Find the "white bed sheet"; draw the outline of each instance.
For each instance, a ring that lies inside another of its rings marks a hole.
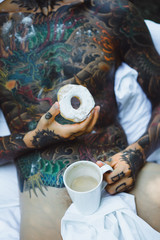
[[[117,84],[115,89],[116,93],[117,101],[120,109],[119,116],[119,120],[127,134],[128,142],[130,143],[135,140],[144,132],[150,117],[151,112],[151,108],[150,103],[137,85],[136,82],[136,71],[129,68],[126,64],[122,64],[122,66],[118,69],[116,77]],[[9,165],[1,166],[0,169],[0,233],[0,240],[19,240],[20,218],[20,213],[19,194],[17,177],[15,165],[10,163]],[[151,33],[156,47],[160,54],[160,24],[157,24],[146,19],[146,23]],[[0,136],[10,135],[10,133],[6,123],[3,115],[0,110]],[[160,148],[148,159],[151,161],[156,161],[160,163]],[[126,101],[128,104],[130,100],[130,106],[126,112]],[[143,108],[141,108],[141,112],[136,110],[143,105]],[[129,84],[124,88],[123,85],[124,82]],[[144,128],[144,120],[146,124]],[[143,94],[140,97],[139,93]],[[123,81],[127,78],[127,81]],[[131,127],[132,131],[129,131]],[[138,115],[134,114],[137,113],[138,112]],[[134,115],[134,119],[132,116]],[[132,121],[136,118],[136,120]],[[131,95],[127,94],[130,93]],[[132,98],[129,97],[132,96]]]
[[[20,207],[19,198],[18,183],[16,169],[14,164],[10,164],[0,167],[0,240],[19,240],[20,220]],[[0,136],[5,136],[10,135],[10,132],[6,122],[3,114],[1,110],[0,111]]]

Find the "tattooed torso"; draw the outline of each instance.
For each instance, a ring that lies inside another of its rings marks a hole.
[[[10,17],[4,14],[4,22],[1,29],[1,40],[3,43],[1,49],[1,64],[2,68],[1,77],[1,89],[2,94],[0,100],[4,112],[7,118],[11,131],[26,131],[32,127],[41,114],[47,111],[57,98],[57,91],[60,86],[67,83],[72,83],[81,84],[87,87],[95,98],[96,104],[101,105],[101,120],[105,125],[113,122],[116,107],[113,88],[113,81],[115,69],[115,51],[116,45],[111,34],[94,10],[86,9],[81,6],[81,11],[74,8],[61,8],[55,14],[54,12],[47,18],[40,14],[15,14]]]
[[[30,189],[34,186],[41,188],[41,184],[60,187],[63,186],[62,174],[67,165],[76,160],[83,159],[94,161],[98,160],[103,160],[126,147],[126,138],[121,128],[116,122],[117,109],[114,91],[114,75],[117,68],[122,61],[126,61],[133,67],[139,70],[139,81],[142,87],[151,100],[155,98],[159,98],[157,87],[151,83],[149,86],[150,79],[155,77],[153,72],[159,73],[160,62],[154,51],[150,46],[151,40],[145,27],[143,21],[137,26],[138,19],[133,14],[137,12],[132,5],[128,6],[128,1],[108,0],[104,1],[100,0],[72,6],[72,3],[65,6],[60,4],[46,17],[40,13],[26,13],[25,11],[18,13],[1,13],[0,18],[1,31],[0,44],[0,103],[12,133],[26,132],[35,128],[39,119],[50,107],[57,99],[57,92],[60,87],[68,83],[72,83],[84,85],[89,89],[93,96],[97,105],[101,106],[100,116],[96,127],[97,131],[73,142],[65,142],[46,148],[40,151],[38,150],[17,160],[17,164],[23,189],[25,184],[26,189]],[[149,50],[151,54],[149,56],[145,53]],[[59,116],[56,121],[63,121]],[[145,71],[149,65],[151,70]],[[24,4],[24,9],[30,10]],[[159,88],[159,79],[156,84]],[[130,61],[132,55],[134,61]],[[20,4],[17,0],[14,3]]]

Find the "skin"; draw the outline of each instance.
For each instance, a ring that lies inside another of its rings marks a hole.
[[[63,180],[63,172],[68,165],[75,161],[84,159],[95,162],[101,167],[104,161],[113,167],[114,172],[105,174],[104,177],[108,183],[107,190],[111,195],[123,191],[129,191],[134,187],[137,177],[147,158],[160,144],[160,97],[159,93],[160,87],[160,57],[155,50],[148,31],[141,17],[133,4],[127,1],[110,0],[102,1],[52,1],[50,6],[47,1],[35,1],[9,0],[0,4],[1,17],[0,26],[1,31],[0,38],[0,104],[6,118],[11,131],[11,136],[0,138],[0,163],[5,164],[14,160],[16,164],[19,178],[22,204],[25,200],[26,193],[34,207],[36,195],[39,201],[52,189],[64,187]],[[117,112],[117,106],[114,93],[114,75],[117,68],[123,61],[138,71],[138,82],[152,103],[153,109],[153,114],[145,134],[133,144],[128,146],[124,131],[116,120]],[[95,100],[96,106],[86,120],[80,123],[64,122],[59,115],[59,105],[57,101],[57,91],[67,83],[80,84],[88,88]],[[45,119],[49,112],[53,117]],[[28,20],[27,24],[22,20]]]

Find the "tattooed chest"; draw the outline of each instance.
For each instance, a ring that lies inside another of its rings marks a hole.
[[[107,96],[102,96],[103,89],[108,89],[107,91],[113,98],[113,87],[110,76],[114,74],[114,48],[113,39],[105,27],[104,23],[99,21],[97,17],[89,14],[83,14],[83,12],[78,14],[72,9],[66,13],[60,12],[56,14],[51,14],[50,19],[40,15],[15,14],[9,20],[7,17],[1,27],[1,45],[0,54],[1,58],[0,63],[2,67],[0,73],[0,80],[2,95],[0,99],[2,105],[10,105],[9,110],[15,109],[12,113],[12,117],[16,116],[18,111],[27,113],[27,118],[31,115],[37,113],[37,115],[47,110],[53,103],[56,100],[58,87],[66,83],[74,83],[81,84],[87,87],[98,101],[102,101]]]

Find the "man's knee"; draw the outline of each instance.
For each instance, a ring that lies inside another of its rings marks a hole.
[[[160,200],[159,202],[160,196],[160,165],[153,163],[147,163],[143,168],[139,174],[134,188],[130,193],[135,195],[135,198],[137,210],[138,215],[148,223],[155,229],[160,232]]]

